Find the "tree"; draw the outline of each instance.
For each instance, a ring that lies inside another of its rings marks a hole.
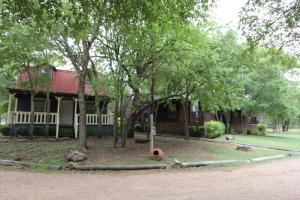
[[[184,22],[189,23],[188,20],[193,17],[194,13],[196,7],[202,6],[198,11],[203,12],[207,11],[207,6],[211,1],[200,2],[196,1],[190,1],[184,2],[175,0],[166,2],[164,1],[156,2],[155,4],[144,1],[137,4],[125,2],[117,5],[118,15],[119,20],[108,23],[104,25],[102,34],[100,34],[99,40],[102,46],[100,55],[108,58],[113,67],[111,71],[114,75],[115,79],[115,88],[123,89],[127,86],[131,89],[132,93],[131,98],[129,109],[126,109],[132,113],[126,121],[127,130],[124,137],[129,133],[133,131],[133,123],[138,108],[144,100],[141,92],[151,94],[150,96],[154,96],[156,74],[154,73],[162,61],[162,55],[166,49],[174,44],[174,39],[178,31],[183,25]],[[147,89],[147,80],[151,80],[151,87]],[[123,93],[120,91],[115,93],[120,99]],[[122,81],[125,85],[118,86]],[[150,112],[153,113],[153,108]],[[121,117],[121,124],[123,124]]]
[[[240,14],[240,27],[244,36],[251,42],[264,44],[273,46],[282,47],[286,50],[293,54],[299,54],[300,38],[299,28],[300,24],[300,1],[298,0],[284,1],[286,0],[248,0]]]
[[[2,13],[7,13],[11,20],[19,24],[28,24],[35,29],[38,30],[48,31],[47,34],[51,37],[51,41],[56,51],[60,52],[61,56],[70,62],[78,73],[78,90],[80,114],[79,125],[80,123],[79,136],[79,148],[87,148],[86,131],[86,116],[85,93],[85,85],[87,73],[91,63],[91,54],[94,50],[94,44],[95,40],[98,35],[101,24],[108,18],[108,7],[113,6],[105,0],[101,1],[62,1],[31,1],[29,0],[20,2],[5,0],[2,7]]]
[[[48,54],[45,52],[50,46],[44,34],[35,30],[29,26],[25,25],[17,25],[15,24],[8,28],[3,26],[1,23],[3,31],[0,37],[1,42],[0,46],[1,52],[1,59],[3,64],[3,68],[14,75],[21,72],[25,72],[27,75],[27,79],[23,81],[23,83],[27,89],[28,88],[31,95],[30,125],[29,138],[33,138],[34,124],[34,97],[37,91],[45,89],[42,86],[47,86],[49,81],[49,77],[41,77],[38,72],[41,68],[49,65],[48,60],[45,55]]]
[[[276,49],[260,49],[255,50],[256,68],[253,68],[246,76],[245,94],[246,96],[244,108],[247,114],[251,116],[265,115],[272,123],[274,132],[278,132],[278,126],[282,123],[287,124],[290,120],[298,115],[299,111],[299,104],[297,96],[299,93],[299,89],[286,79],[285,72],[289,69],[297,66],[295,58],[291,57]]]

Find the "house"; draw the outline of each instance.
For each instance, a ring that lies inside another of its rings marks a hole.
[[[156,103],[155,119],[154,120],[156,128],[156,132],[158,135],[161,134],[184,135],[184,116],[182,104],[181,104],[179,99],[173,98],[175,99],[170,99],[168,103]],[[190,102],[188,108],[188,126],[204,126],[204,123],[213,120],[217,120],[216,115],[209,112],[203,111],[199,102]],[[248,119],[242,115],[242,112],[238,110],[230,112],[230,128],[236,133],[244,133],[247,127],[252,128],[256,126],[256,122],[255,118]],[[138,117],[138,122],[145,127],[147,127],[149,123],[149,108],[144,110]],[[225,125],[224,116],[222,119],[222,113],[218,120],[223,120]]]
[[[15,133],[19,131],[28,132],[30,124],[30,117],[31,103],[30,88],[28,85],[29,75],[33,81],[33,77],[39,77],[44,75],[48,75],[49,79],[46,85],[36,81],[34,102],[34,120],[35,134],[39,134],[39,132],[43,131],[46,123],[46,92],[49,91],[50,95],[50,112],[49,117],[50,131],[50,135],[55,135],[57,139],[59,137],[72,136],[76,138],[78,137],[79,115],[79,107],[77,95],[78,91],[78,84],[77,73],[73,71],[58,69],[54,67],[45,67],[37,71],[24,72],[20,74],[14,87],[9,88],[10,98],[9,96],[8,117],[8,122],[11,126],[11,130]],[[87,130],[87,135],[93,135],[97,134],[98,128],[97,121],[98,117],[95,110],[95,96],[91,84],[87,82],[85,85],[86,107],[87,114],[86,118]],[[102,121],[101,132],[105,134],[112,134],[113,130],[113,116],[107,112],[107,108],[109,101],[107,97],[107,91],[103,90],[97,92],[103,99],[99,104],[103,111],[102,114]]]

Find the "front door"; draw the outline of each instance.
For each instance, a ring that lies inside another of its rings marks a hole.
[[[73,123],[73,117],[74,119],[73,113],[74,101],[72,100],[62,100],[60,107],[60,124],[67,125],[72,125]]]

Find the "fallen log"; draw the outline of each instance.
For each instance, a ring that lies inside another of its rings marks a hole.
[[[289,156],[285,154],[279,154],[281,155],[270,156],[264,157],[254,158],[250,160],[253,162],[265,161],[270,160],[277,159],[286,157]]]
[[[2,165],[15,166],[21,166],[32,167],[36,165],[35,163],[27,162],[20,161],[8,160],[0,160],[0,164]]]
[[[22,161],[6,160],[0,160],[0,165],[13,166],[17,166],[30,167],[32,168],[37,167],[42,165],[38,163],[36,163]],[[43,166],[44,166],[48,169],[53,169],[57,170],[62,169],[62,166],[58,165],[48,165],[44,164]]]
[[[70,163],[70,164],[72,167],[72,169],[79,170],[137,170],[156,169],[166,169],[168,165],[166,164],[158,164],[132,165],[80,165],[76,163]]]

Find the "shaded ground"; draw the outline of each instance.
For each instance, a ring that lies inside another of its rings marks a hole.
[[[209,142],[192,140],[188,141],[181,139],[161,137],[155,137],[155,146],[160,148],[164,151],[165,159],[160,162],[172,164],[175,157],[181,161],[213,160],[228,159],[248,159],[256,157],[280,154],[283,153],[280,151],[256,148],[249,152],[237,151],[233,145],[213,143]],[[13,141],[4,143],[0,143],[0,159],[14,159],[19,156],[24,161],[30,161],[49,164],[66,164],[65,156],[69,154],[70,150],[74,149],[78,141],[73,139],[69,140],[48,142],[42,141],[17,142]],[[109,137],[104,138],[88,138],[88,145],[89,147],[87,152],[88,156],[87,164],[134,164],[159,163],[149,159],[149,143],[135,143],[133,139],[129,139],[126,148],[113,148],[113,138]]]
[[[0,170],[0,200],[50,200],[54,199],[58,200],[62,199],[85,200],[103,199],[122,200],[148,200],[158,199],[165,200],[176,199],[203,200],[210,199],[251,200],[255,199],[280,200],[290,200],[299,199],[300,191],[300,159],[293,160],[283,160],[270,163],[237,168],[216,169],[204,170],[199,168],[191,170],[153,171],[117,172],[113,173],[109,172],[73,173],[55,173],[45,174],[30,172]]]

